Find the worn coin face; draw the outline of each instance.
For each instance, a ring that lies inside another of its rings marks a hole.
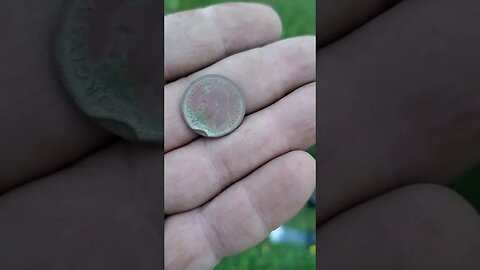
[[[62,17],[59,21],[58,35],[56,45],[56,56],[59,67],[59,71],[65,87],[78,105],[86,114],[94,118],[101,125],[120,136],[127,139],[154,142],[163,142],[163,111],[162,46],[163,16],[158,14],[163,5],[163,1],[153,0],[65,0],[62,12]]]
[[[245,102],[241,91],[231,80],[219,75],[207,75],[199,78],[192,82],[185,92],[182,102],[181,107],[184,119],[189,127],[200,135],[207,137],[220,137],[230,133],[238,127],[244,118],[245,112]]]

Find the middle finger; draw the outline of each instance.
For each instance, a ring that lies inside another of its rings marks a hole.
[[[238,85],[243,91],[246,103],[246,113],[251,113],[271,103],[300,86],[315,80],[315,37],[300,37],[280,41],[259,49],[255,49],[235,55],[225,59],[210,67],[165,86],[164,96],[165,100],[165,136],[164,141],[165,152],[181,146],[195,138],[197,134],[188,128],[181,115],[180,104],[183,93],[191,82],[200,76],[213,73],[228,77]]]

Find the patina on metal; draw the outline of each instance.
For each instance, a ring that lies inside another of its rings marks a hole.
[[[60,20],[55,51],[60,73],[66,88],[78,106],[88,115],[97,120],[99,124],[116,134],[127,139],[161,143],[163,139],[163,81],[162,76],[163,60],[162,24],[163,16],[159,13],[164,2],[156,0],[68,0],[64,4]]]
[[[194,131],[202,136],[215,138],[227,135],[236,129],[241,123],[245,114],[245,102],[241,89],[226,77],[219,75],[213,74],[203,76],[192,82],[185,92],[182,101],[181,108],[184,119],[187,125]]]

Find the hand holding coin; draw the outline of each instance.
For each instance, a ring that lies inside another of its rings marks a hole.
[[[268,7],[256,4],[227,4],[165,16],[165,75],[167,82],[165,89],[165,209],[167,216],[165,226],[165,265],[167,269],[210,269],[223,257],[234,254],[254,245],[263,239],[274,229],[296,213],[308,199],[315,185],[315,160],[302,150],[315,143],[315,37],[301,37],[277,41],[281,28],[277,15]],[[190,30],[192,25],[197,25],[195,31]]]

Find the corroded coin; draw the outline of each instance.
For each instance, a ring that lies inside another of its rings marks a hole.
[[[181,106],[183,116],[188,126],[193,130],[199,134],[206,137],[220,137],[230,133],[236,129],[242,121],[245,114],[245,102],[241,91],[231,80],[219,75],[207,75],[199,78],[192,82],[184,94]]]
[[[162,34],[163,16],[159,13],[162,9],[163,1],[153,0],[66,0],[62,12],[62,17],[59,21],[59,31],[56,45],[56,55],[60,73],[66,88],[80,108],[104,127],[124,138],[134,140],[157,142],[163,141],[163,87]]]

